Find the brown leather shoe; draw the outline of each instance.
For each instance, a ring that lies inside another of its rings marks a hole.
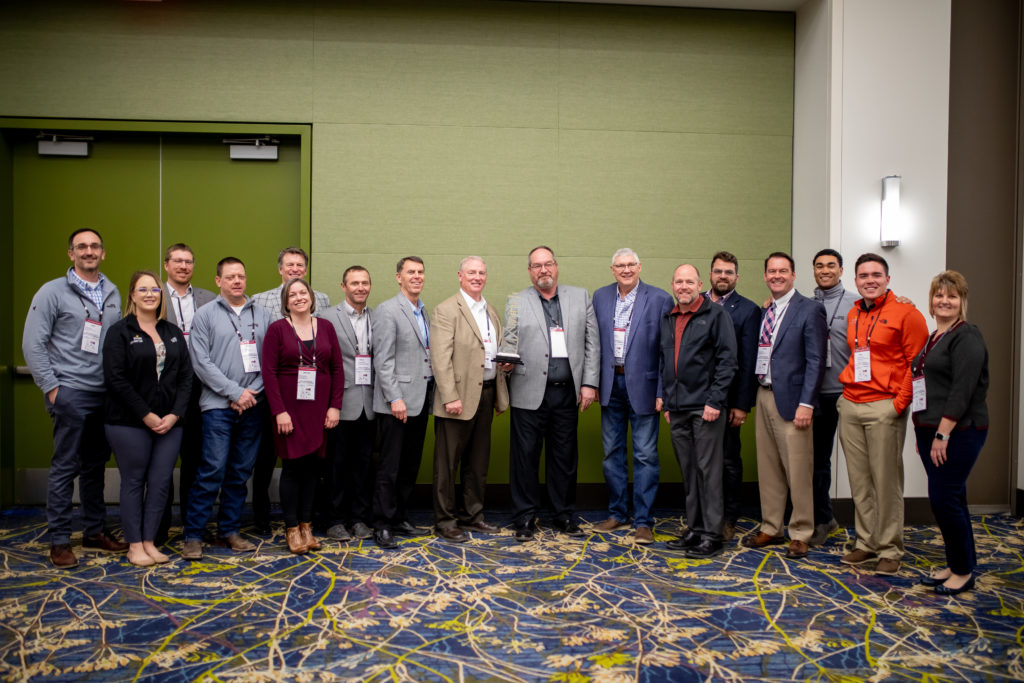
[[[226,537],[222,536],[217,537],[216,544],[222,547],[227,547],[236,552],[250,552],[256,550],[256,546],[252,543],[244,538],[238,533],[232,533]]]
[[[303,538],[302,532],[298,526],[286,527],[286,540],[289,550],[294,554],[304,554],[308,552],[308,547]]]
[[[763,532],[759,532],[753,536],[748,536],[743,539],[742,545],[749,548],[760,548],[768,546],[781,544],[785,542],[784,536],[772,536]]]
[[[435,530],[435,534],[440,538],[452,542],[459,543],[469,541],[468,536],[463,531],[456,527],[437,527]]]
[[[592,526],[593,531],[603,533],[630,528],[628,524],[610,516],[609,518],[597,523]]]
[[[104,552],[120,553],[128,551],[129,544],[108,536],[105,532],[101,532],[92,536],[84,537],[82,543],[83,548],[95,549]]]
[[[459,523],[458,527],[466,531],[472,531],[491,534],[498,533],[500,532],[500,528],[483,520],[475,523]]]
[[[787,548],[786,557],[792,559],[800,559],[806,557],[808,553],[808,544],[802,541],[796,540],[792,540]]]
[[[49,557],[52,565],[56,568],[63,569],[67,569],[72,568],[78,565],[78,561],[69,544],[57,544],[51,546]]]
[[[854,549],[853,551],[841,557],[840,562],[849,565],[859,565],[873,560],[877,557],[876,553],[859,549]]]
[[[307,522],[299,522],[299,529],[301,533],[303,541],[309,550],[316,551],[320,550],[322,546],[315,538],[312,533],[311,524]]]
[[[641,526],[636,529],[634,536],[634,543],[642,545],[648,545],[654,543],[654,537],[651,529],[646,526]]]

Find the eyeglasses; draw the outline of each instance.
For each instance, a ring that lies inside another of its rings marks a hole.
[[[539,270],[544,269],[551,270],[558,264],[554,261],[549,261],[542,263],[532,263],[527,267],[531,270]]]
[[[157,287],[149,288],[143,287],[135,288],[135,292],[141,295],[147,294],[148,293],[152,294],[157,295],[161,294],[161,288]]]
[[[176,259],[170,259],[169,263],[176,265],[180,265],[191,266],[194,264],[194,260],[190,259],[174,258]]]
[[[722,275],[726,275],[731,276],[736,274],[736,271],[733,269],[715,269],[711,271],[711,274],[717,276]]]
[[[92,243],[79,243],[74,245],[73,248],[75,251],[82,252],[89,250],[93,250],[98,251],[103,249],[102,244],[97,242]]]
[[[635,269],[640,263],[634,262],[629,263],[621,264],[612,264],[612,268],[618,271],[629,270]]]

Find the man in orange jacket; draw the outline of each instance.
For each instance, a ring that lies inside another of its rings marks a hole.
[[[900,302],[888,288],[890,278],[887,261],[877,254],[865,253],[856,260],[855,282],[862,299],[851,308],[847,317],[847,337],[852,353],[839,378],[844,387],[842,398],[838,402],[840,442],[846,457],[850,486],[855,507],[856,543],[853,550],[840,559],[844,564],[859,565],[878,560],[875,570],[878,574],[893,575],[898,572],[903,554],[903,449],[912,394],[911,361],[927,341],[928,331],[924,317],[913,305]]]

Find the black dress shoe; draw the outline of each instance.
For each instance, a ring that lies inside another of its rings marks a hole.
[[[919,581],[919,584],[928,587],[933,587],[938,586],[943,584],[948,577],[940,578],[936,578],[930,575],[922,577]]]
[[[459,522],[458,524],[459,528],[468,531],[473,531],[492,534],[500,531],[501,528],[482,520],[475,523],[467,523]]]
[[[673,550],[684,550],[698,545],[701,541],[701,536],[691,529],[689,529],[680,537],[666,542],[666,547]]]
[[[438,537],[451,542],[460,543],[467,542],[469,539],[465,532],[456,527],[439,527],[434,531]]]
[[[712,557],[720,553],[724,547],[722,541],[713,541],[709,539],[704,539],[697,545],[686,549],[685,556],[693,558],[705,558]]]
[[[973,573],[965,584],[958,588],[950,588],[942,584],[940,584],[934,587],[934,592],[939,595],[950,596],[954,596],[974,588],[975,586],[975,577]]]
[[[358,539],[368,539],[373,536],[373,532],[369,527],[369,526],[362,522],[357,522],[352,525],[351,532],[352,536]]]
[[[374,532],[374,540],[377,546],[384,549],[394,549],[398,547],[398,545],[390,529],[379,529]]]
[[[572,537],[581,537],[585,535],[576,522],[571,519],[555,519],[552,524],[553,527],[560,532],[568,535]]]
[[[403,536],[417,536],[421,535],[421,531],[406,520],[404,520],[396,524],[392,525],[391,530],[393,534]]]
[[[534,540],[534,530],[530,527],[516,527],[514,533],[514,539],[518,542],[528,542]]]

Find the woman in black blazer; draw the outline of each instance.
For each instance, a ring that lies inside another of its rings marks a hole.
[[[153,542],[162,517],[182,436],[180,420],[187,409],[193,375],[186,341],[179,328],[167,321],[164,292],[156,273],[138,270],[131,278],[125,316],[108,330],[103,346],[103,361],[106,390],[105,430],[121,475],[120,508],[125,538],[129,545],[128,560],[135,565],[147,566],[168,561],[168,557],[157,550]]]

